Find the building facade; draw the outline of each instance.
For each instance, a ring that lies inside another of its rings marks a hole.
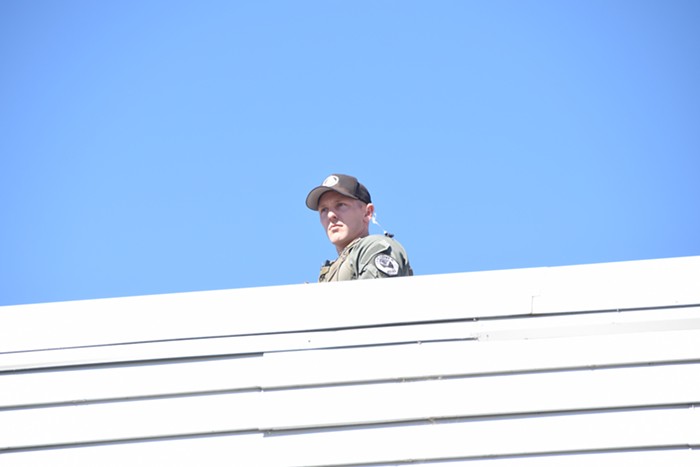
[[[382,280],[300,285],[0,307],[0,466],[136,466],[235,465],[256,467],[447,465],[476,467],[700,465],[700,335],[700,256],[643,261],[411,277]]]

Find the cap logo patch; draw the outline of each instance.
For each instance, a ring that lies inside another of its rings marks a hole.
[[[334,175],[332,175],[328,177],[323,181],[322,186],[329,187],[335,186],[339,182],[339,178]]]
[[[382,272],[390,276],[396,276],[399,271],[399,266],[396,260],[390,256],[386,254],[381,254],[376,257],[374,261],[377,268]]]

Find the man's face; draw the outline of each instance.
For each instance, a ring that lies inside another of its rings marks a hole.
[[[345,196],[333,191],[329,191],[320,197],[318,208],[321,223],[326,231],[329,239],[336,247],[339,252],[355,239],[361,236],[367,235],[369,223],[373,210],[373,205],[364,203],[358,200]]]

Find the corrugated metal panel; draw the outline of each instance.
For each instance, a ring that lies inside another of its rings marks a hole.
[[[700,303],[696,278],[700,275],[697,257],[566,267],[512,270],[399,278],[388,281],[357,281],[328,284],[312,284],[98,300],[3,307],[0,334],[0,352],[188,338],[324,329],[482,317],[675,306]],[[338,296],[363,296],[363,301],[338,300]],[[32,329],[32,333],[18,334],[16,329]]]
[[[73,347],[31,351],[0,353],[0,371],[19,369],[35,369],[120,362],[121,363],[157,360],[173,361],[179,359],[248,356],[285,351],[369,346],[444,341],[475,340],[520,340],[525,339],[567,337],[693,329],[700,327],[699,307],[661,308],[651,310],[636,310],[632,313],[622,311],[556,316],[538,316],[534,320],[532,315],[509,317],[502,319],[475,317],[463,320],[435,321],[425,324],[406,324],[376,327],[376,326],[314,331],[297,331],[241,336],[199,338],[124,344]]]
[[[108,365],[85,368],[80,371],[34,371],[4,374],[0,388],[1,408],[47,404],[59,404],[110,399],[162,396],[184,394],[262,390],[302,386],[332,386],[350,382],[363,383],[510,374],[548,371],[664,364],[697,361],[700,328],[683,331],[581,337],[561,339],[536,339],[505,341],[464,341],[296,352],[276,352],[257,357],[190,361],[167,364],[138,364],[115,367]]]
[[[282,466],[436,464],[508,467],[539,465],[623,465],[693,465],[698,462],[700,382],[700,257],[558,268],[415,277],[388,281],[365,281],[0,308],[0,465],[215,465]],[[368,299],[364,309],[339,302],[335,296],[357,293]]]
[[[268,467],[284,465],[314,465],[284,462],[285,451],[274,452],[275,446],[266,444],[272,439],[254,435],[200,438],[70,449],[7,454],[2,457],[4,466],[13,467],[58,466],[120,466],[141,467],[166,466],[239,466]],[[424,465],[459,467],[562,467],[619,466],[652,467],[666,466],[681,467],[697,467],[700,456],[700,451],[681,447],[668,447],[655,450],[629,451],[612,449],[601,449],[589,451],[556,452],[546,455],[533,451],[501,455],[473,456],[434,463],[423,462],[419,459],[408,462],[375,463],[371,466]],[[365,446],[349,445],[338,449],[339,453],[356,450],[369,451]],[[312,451],[323,451],[323,443],[308,448]],[[427,444],[431,439],[423,439],[420,444]],[[290,462],[297,462],[301,459],[295,456]],[[376,445],[384,440],[376,439]]]
[[[400,465],[404,464],[486,459],[491,457],[518,458],[591,454],[605,452],[655,452],[661,454],[689,450],[700,445],[696,428],[700,422],[697,411],[686,409],[646,411],[479,421],[472,423],[427,424],[416,426],[385,427],[366,430],[350,430],[327,432],[314,432],[283,436],[239,435],[184,438],[137,443],[109,444],[61,450],[20,452],[2,455],[3,465],[18,466],[27,460],[45,459],[48,465],[62,465],[55,462],[70,458],[73,465],[235,465],[258,466]],[[153,463],[156,459],[167,462],[163,464]],[[674,465],[663,462],[658,465]]]
[[[527,414],[599,410],[621,410],[636,407],[652,408],[674,406],[689,406],[700,401],[700,364],[546,373],[400,383],[373,384],[225,394],[123,401],[95,404],[78,402],[68,406],[0,411],[0,438],[3,447],[59,444],[168,436],[186,433],[267,431],[304,428],[325,429],[329,427],[364,426],[445,419],[507,416]],[[131,425],[132,420],[140,420],[136,426]],[[79,424],[65,423],[80,420]]]
[[[291,458],[286,462],[287,450],[274,451],[280,446],[267,443],[272,439],[254,435],[199,438],[143,443],[120,444],[50,451],[38,451],[3,455],[3,465],[13,467],[60,466],[120,466],[127,465],[131,467],[176,466],[225,466],[268,467],[284,465],[309,466],[314,464],[301,459],[300,449],[291,448]],[[624,466],[647,467],[671,466],[676,467],[697,467],[700,456],[700,451],[676,446],[660,447],[655,450],[630,451],[611,449],[600,449],[588,451],[547,451],[544,455],[539,451],[528,450],[516,453],[468,456],[446,459],[434,463],[418,458],[406,462],[394,461],[370,464],[374,466],[423,465],[466,467],[557,467]],[[325,440],[317,440],[320,444],[311,447],[303,446],[313,453],[319,451],[326,451],[325,447],[337,450],[339,455],[350,452],[352,458],[356,460],[359,456],[354,451],[369,453],[384,440],[379,438],[366,445],[350,445],[340,446],[323,444]],[[420,445],[429,445],[432,439],[423,437]],[[352,464],[343,463],[325,465],[348,466]],[[462,439],[457,441],[463,445],[468,443]],[[435,434],[439,436],[445,436],[444,432]],[[406,441],[398,440],[399,445]]]

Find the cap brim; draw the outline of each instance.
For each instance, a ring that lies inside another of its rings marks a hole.
[[[326,186],[320,186],[313,189],[308,195],[306,199],[306,204],[309,209],[316,211],[318,210],[318,204],[321,196],[327,192],[332,191],[336,191]]]

